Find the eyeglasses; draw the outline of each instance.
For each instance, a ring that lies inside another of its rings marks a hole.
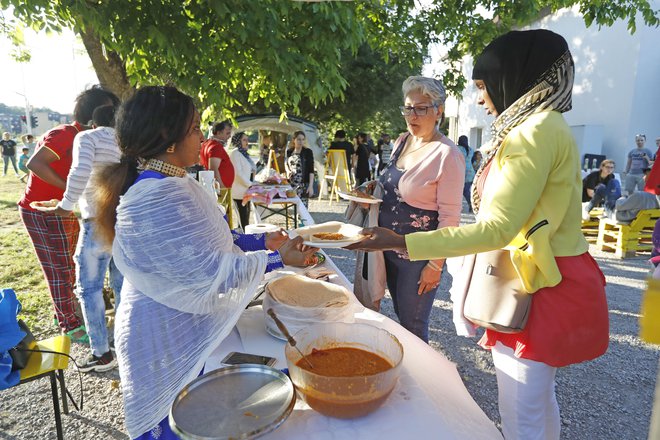
[[[414,113],[417,116],[423,116],[427,115],[429,109],[435,109],[439,106],[435,105],[429,106],[399,106],[402,116],[409,116]]]

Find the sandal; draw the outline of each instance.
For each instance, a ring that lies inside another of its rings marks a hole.
[[[85,344],[89,345],[89,336],[86,331],[86,326],[82,325],[74,329],[66,332],[65,334],[70,337],[71,341]]]

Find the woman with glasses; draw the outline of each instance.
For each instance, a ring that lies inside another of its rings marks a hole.
[[[401,111],[409,130],[397,140],[390,160],[378,180],[384,189],[377,222],[379,226],[388,228],[399,234],[430,230],[459,225],[465,172],[465,159],[455,144],[440,132],[438,126],[442,123],[446,93],[443,85],[439,80],[420,76],[410,76],[402,85],[404,101]],[[406,251],[385,251],[384,255],[387,286],[392,297],[394,308],[401,325],[428,343],[428,321],[441,276],[444,262],[443,258],[411,262]]]
[[[597,264],[588,252],[589,246],[581,232],[580,209],[581,176],[578,149],[571,130],[561,114],[571,109],[574,72],[573,58],[563,37],[548,30],[511,31],[490,43],[475,61],[472,77],[479,92],[478,104],[496,117],[492,125],[493,136],[489,144],[482,147],[485,157],[475,177],[472,192],[472,203],[477,223],[402,236],[383,228],[364,229],[363,233],[371,236],[348,248],[368,250],[396,249],[400,252],[407,251],[413,261],[435,258],[457,257],[501,249],[506,251],[524,290],[533,295],[527,323],[520,333],[503,333],[487,328],[479,344],[491,351],[497,378],[502,429],[505,439],[560,439],[560,415],[555,393],[555,377],[557,368],[593,359],[605,353],[609,338],[605,279]]]
[[[620,182],[614,177],[615,162],[611,160],[603,160],[600,165],[600,169],[589,174],[583,180],[582,203],[583,203],[582,218],[585,222],[590,219],[590,212],[593,208],[598,207],[602,204],[609,210],[613,210],[616,201],[621,195],[621,187]]]

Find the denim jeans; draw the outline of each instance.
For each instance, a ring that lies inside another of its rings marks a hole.
[[[119,306],[120,293],[124,278],[115,265],[110,252],[94,236],[94,223],[89,220],[83,220],[83,226],[74,258],[76,263],[76,291],[83,313],[85,323],[90,340],[90,345],[92,352],[95,356],[101,356],[109,350],[108,337],[105,318],[105,304],[103,296],[103,290],[105,275],[109,268],[110,285],[115,295],[115,309]]]
[[[13,167],[16,174],[18,174],[18,171],[16,163],[16,157],[12,155],[3,155],[4,169],[4,174],[8,173],[7,172],[9,162],[11,162]]]
[[[586,209],[587,212],[594,208],[602,205],[606,213],[614,210],[616,200],[621,196],[621,187],[617,179],[611,179],[606,185],[602,184],[597,185],[594,189],[594,194]]]
[[[429,319],[433,304],[438,288],[421,295],[417,295],[419,278],[428,261],[412,261],[400,258],[394,251],[384,251],[387,286],[393,301],[393,307],[401,325],[427,343],[429,338]]]

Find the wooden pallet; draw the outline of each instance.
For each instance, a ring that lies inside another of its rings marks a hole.
[[[599,231],[599,222],[600,218],[603,214],[603,208],[595,208],[590,211],[590,218],[587,222],[583,220],[581,226],[582,232],[586,240],[590,243],[596,244],[597,240]]]
[[[628,224],[620,223],[610,219],[601,219],[600,221],[597,245],[600,250],[612,252],[619,258],[630,258],[636,256],[636,252],[650,252],[653,247],[651,236],[656,223],[660,217],[660,209],[641,210],[635,218]]]

